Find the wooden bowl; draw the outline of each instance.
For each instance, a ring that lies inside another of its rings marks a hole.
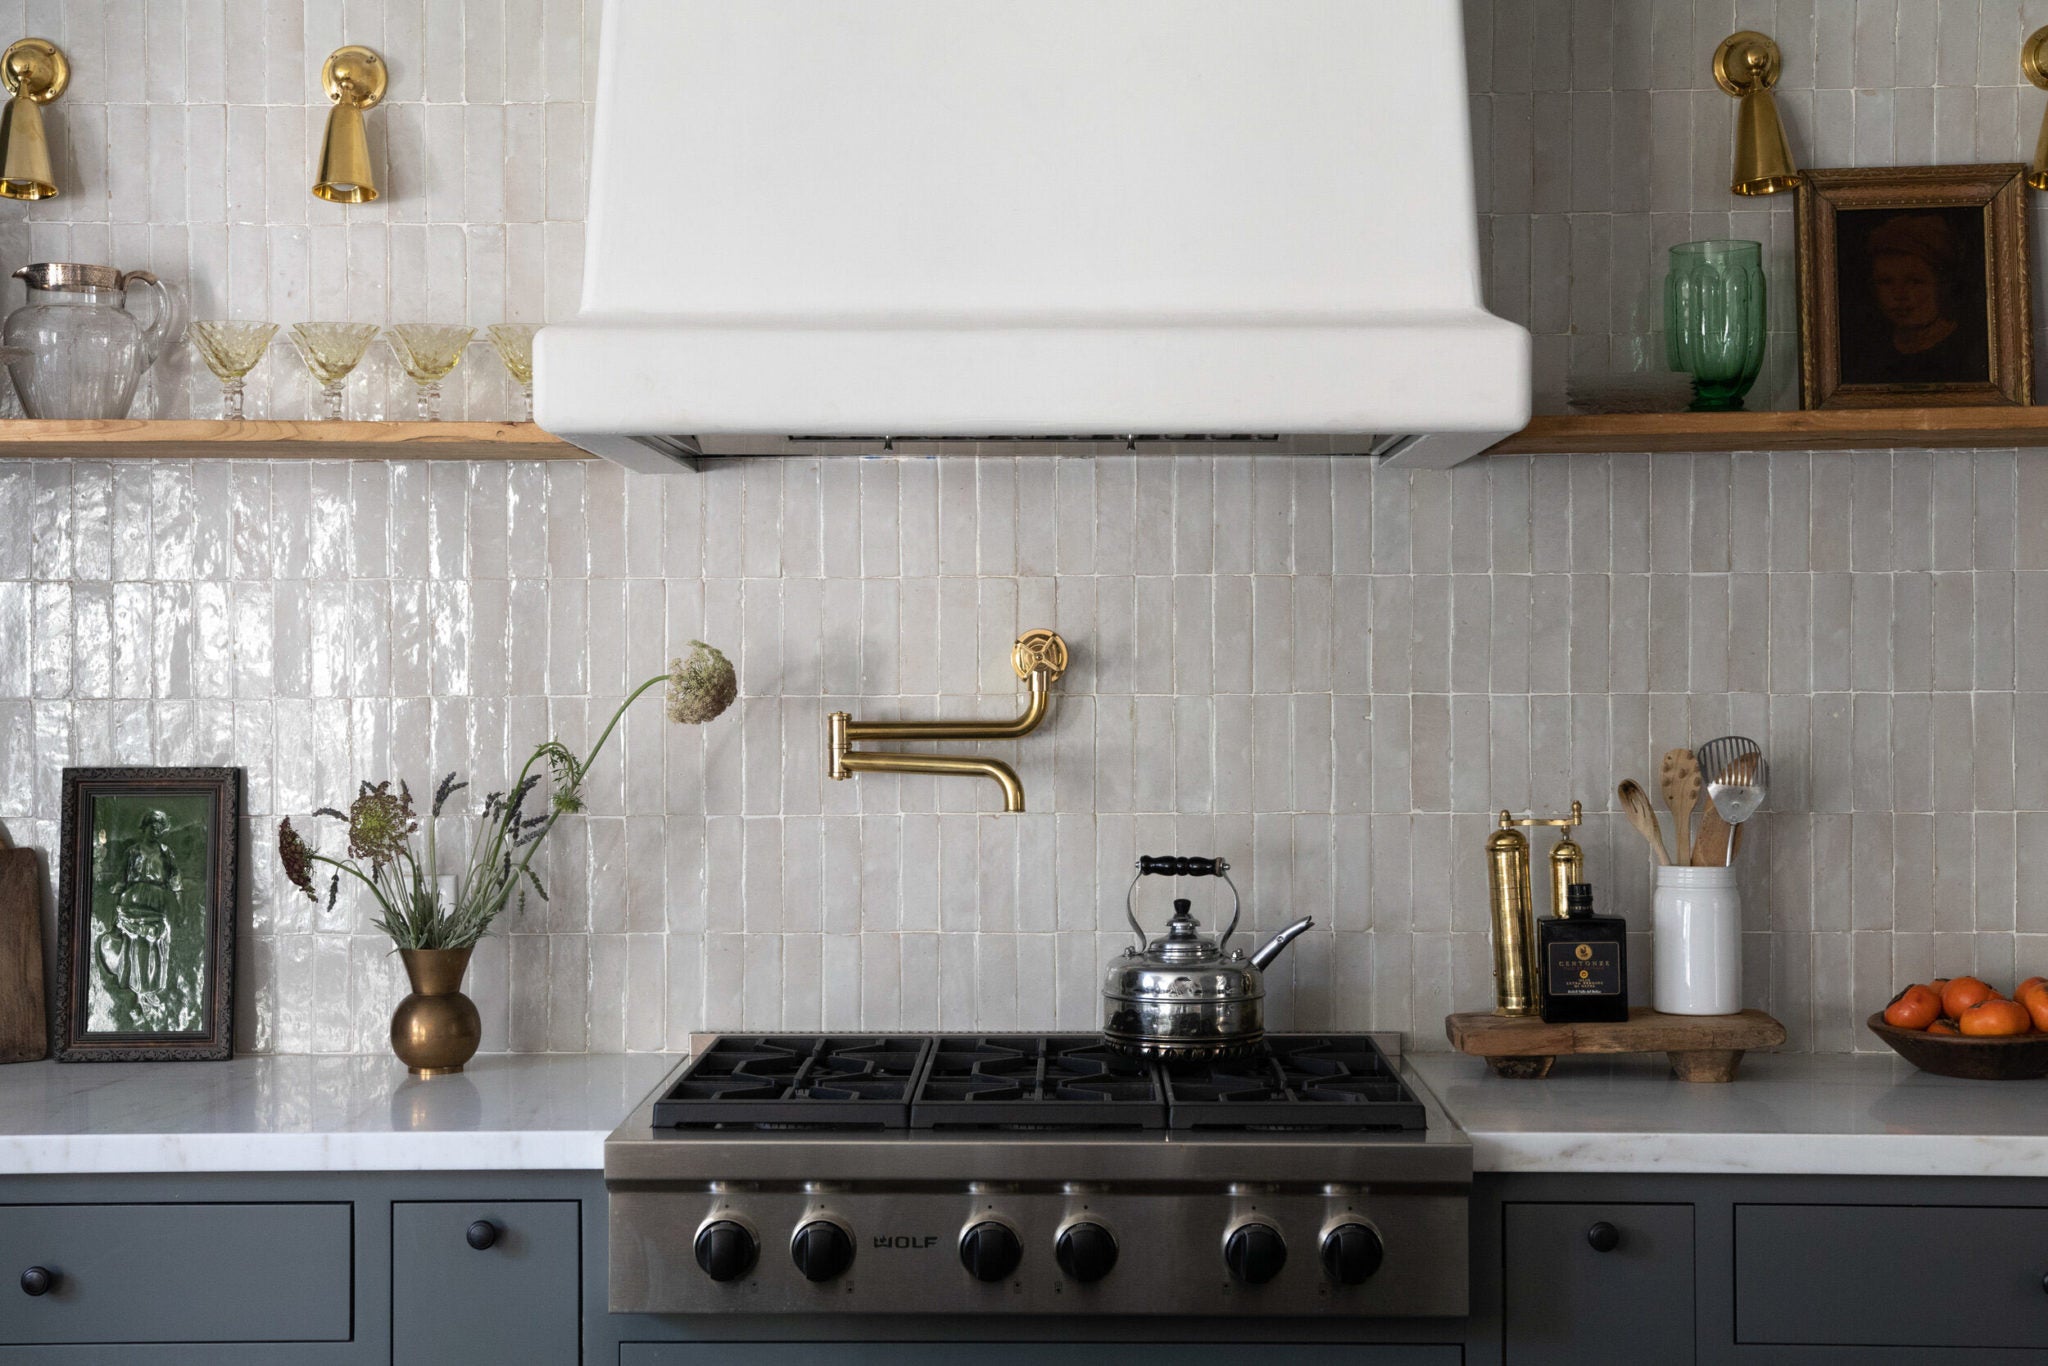
[[[2037,1032],[2001,1037],[1975,1037],[1940,1035],[1894,1027],[1884,1022],[1881,1012],[1868,1017],[1867,1027],[1915,1067],[1933,1074],[1975,1080],[2030,1080],[2048,1076],[2048,1033]]]

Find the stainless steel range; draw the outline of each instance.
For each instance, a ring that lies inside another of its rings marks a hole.
[[[1471,1147],[1401,1059],[1392,1035],[1269,1035],[1249,1057],[1173,1067],[1113,1052],[1099,1035],[722,1036],[667,1078],[607,1141],[604,1167],[610,1202],[610,1308],[616,1312],[711,1314],[1081,1314],[1461,1316],[1467,1312]]]

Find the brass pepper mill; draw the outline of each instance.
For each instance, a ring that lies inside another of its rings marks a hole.
[[[1498,827],[1487,842],[1496,1000],[1495,1013],[1508,1017],[1538,1014],[1537,979],[1532,967],[1532,888],[1528,838],[1516,827],[1549,827],[1568,829],[1582,824],[1582,803],[1573,801],[1569,818],[1515,818],[1509,810],[1499,811]],[[1562,913],[1567,885],[1583,880],[1583,849],[1566,835],[1550,855],[1554,913]]]

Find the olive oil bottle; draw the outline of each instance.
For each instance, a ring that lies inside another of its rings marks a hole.
[[[1572,883],[1561,913],[1537,921],[1537,958],[1542,989],[1542,1019],[1550,1023],[1617,1022],[1628,1020],[1625,919],[1594,914],[1591,884]]]

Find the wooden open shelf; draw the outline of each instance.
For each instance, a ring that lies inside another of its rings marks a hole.
[[[1534,417],[1527,427],[1489,449],[1488,454],[1741,451],[1901,448],[2007,448],[2048,445],[2048,406],[2034,407],[1970,407],[1812,410],[1784,412],[1672,413]]]
[[[104,420],[100,421],[0,420],[0,459],[29,458],[245,458],[522,460],[587,458],[587,453],[528,423],[461,422],[187,421]]]

